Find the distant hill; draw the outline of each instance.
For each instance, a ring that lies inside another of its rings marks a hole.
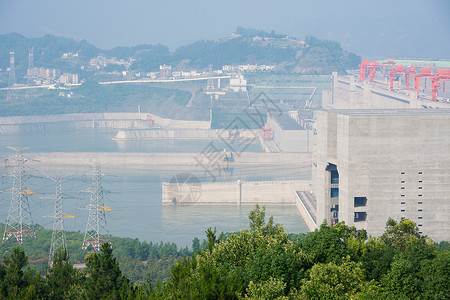
[[[345,72],[345,70],[355,68],[360,61],[360,57],[352,53],[343,50],[339,43],[332,41],[322,40],[312,37],[308,37],[303,41],[273,32],[269,33],[264,31],[239,27],[235,33],[215,40],[201,40],[185,46],[180,47],[171,53],[168,47],[163,45],[141,45],[133,47],[119,47],[109,50],[99,49],[83,40],[79,42],[72,39],[47,35],[40,38],[27,38],[16,33],[0,35],[0,68],[4,70],[9,66],[9,51],[15,50],[16,78],[24,78],[28,64],[28,49],[34,47],[34,66],[50,68],[57,68],[67,72],[75,71],[80,72],[82,66],[87,66],[91,58],[101,55],[123,59],[134,58],[135,60],[130,68],[137,71],[157,71],[160,64],[169,64],[179,68],[206,68],[210,63],[217,69],[223,65],[240,64],[258,64],[277,65],[277,70],[288,72],[316,74],[325,74],[334,71]],[[62,58],[63,53],[78,53],[78,57]]]

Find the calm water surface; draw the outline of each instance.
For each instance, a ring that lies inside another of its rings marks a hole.
[[[200,169],[192,166],[178,167],[171,166],[121,167],[103,166],[103,171],[106,175],[103,179],[103,186],[109,192],[105,194],[104,203],[115,210],[107,213],[107,220],[110,233],[117,236],[138,238],[142,240],[157,242],[175,242],[180,246],[190,246],[194,237],[204,238],[207,227],[216,227],[219,232],[230,232],[249,227],[247,215],[253,206],[161,206],[161,182],[168,181],[178,173],[192,173],[202,181],[210,181],[209,176]],[[9,152],[5,146],[29,146],[32,152],[68,151],[91,152],[115,152],[119,151],[134,152],[191,152],[200,151],[211,141],[126,141],[120,145],[111,139],[117,131],[104,131],[81,130],[77,131],[0,136],[0,152]],[[53,195],[55,187],[53,182],[43,177],[42,173],[51,174],[56,176],[70,175],[63,180],[63,191],[67,196],[64,204],[65,212],[77,217],[73,219],[65,219],[66,230],[85,231],[88,212],[79,208],[89,203],[90,195],[81,191],[90,188],[91,180],[88,168],[69,166],[54,166],[27,170],[32,176],[27,187],[38,193],[30,197],[30,201],[34,222],[52,228],[52,219],[43,217],[53,213],[54,205],[53,200],[45,198]],[[232,173],[225,174],[217,180],[232,181],[310,179],[310,169],[287,165],[235,167]],[[268,206],[267,215],[273,214],[275,222],[285,225],[289,232],[306,232],[307,228],[295,206]],[[6,222],[11,194],[7,193],[0,193],[0,218]],[[0,190],[6,191],[12,184],[12,178],[2,177]],[[261,151],[259,144],[255,144],[248,151]],[[2,165],[1,174],[11,172]]]

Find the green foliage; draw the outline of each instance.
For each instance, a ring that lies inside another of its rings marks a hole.
[[[199,238],[193,241],[193,255],[186,249],[178,249],[174,243],[141,243],[136,239],[112,238],[115,256],[109,243],[103,244],[100,253],[89,253],[85,259],[87,268],[83,271],[75,270],[71,263],[75,254],[70,261],[66,251],[62,251],[55,256],[52,266],[47,269],[45,278],[28,267],[28,258],[18,246],[3,257],[0,267],[0,298],[13,299],[181,299],[447,299],[450,292],[450,253],[448,249],[442,250],[428,238],[419,234],[416,225],[408,220],[395,221],[390,219],[387,223],[386,232],[379,238],[368,237],[367,233],[341,223],[331,227],[323,223],[317,231],[305,235],[289,236],[281,226],[274,224],[271,217],[266,222],[265,207],[256,206],[249,214],[250,229],[216,237],[216,230],[210,227],[206,231],[206,239],[201,245]],[[80,234],[67,233],[69,249]],[[36,227],[39,236],[46,236],[46,230]],[[5,247],[12,244],[8,242],[0,246]],[[31,246],[25,242],[23,248]]]
[[[83,290],[84,276],[80,271],[77,271],[69,261],[69,257],[67,252],[65,249],[55,254],[51,267],[47,268],[46,275],[49,293],[49,298],[57,300],[79,298],[81,295]]]
[[[63,97],[58,96],[59,90],[51,90],[43,89],[38,92],[40,96],[32,101],[25,97],[25,92],[21,92],[21,96],[17,99],[13,101],[0,101],[0,116],[37,115],[59,114],[66,113],[96,113],[121,110],[126,111],[132,109],[134,112],[139,104],[144,111],[157,106],[165,101],[171,101],[183,107],[189,100],[192,95],[190,92],[181,90],[160,88],[143,85],[123,84],[101,85],[93,81],[88,81],[83,84],[72,89],[73,95],[71,98]]]
[[[346,226],[342,223],[339,223],[334,226],[327,226],[325,222],[319,227],[319,229],[307,235],[302,243],[302,249],[313,256],[315,263],[328,263],[332,262],[336,264],[340,263],[343,257],[350,256],[353,260],[356,255],[354,247],[352,248],[347,241],[352,237],[358,236],[355,228]]]
[[[132,294],[133,290],[130,288],[128,279],[122,275],[118,263],[112,254],[112,246],[108,243],[102,244],[100,253],[91,253],[87,255],[86,262],[87,272],[88,276],[86,280],[86,296],[90,299],[119,299],[122,295]]]
[[[32,299],[43,298],[44,293],[41,276],[30,269],[25,269],[28,264],[28,258],[25,254],[25,252],[18,247],[12,249],[11,254],[3,256],[2,263],[0,267],[0,273],[1,283],[0,288],[2,296],[8,299]]]
[[[267,281],[260,283],[255,283],[251,281],[246,291],[245,299],[260,300],[269,299],[273,299],[282,300],[289,298],[283,294],[286,288],[286,284],[282,280],[271,277]]]
[[[358,295],[366,292],[371,289],[372,283],[365,281],[364,272],[360,264],[353,262],[352,263],[348,257],[343,259],[343,261],[339,266],[334,263],[322,264],[317,264],[312,267],[308,280],[304,280],[300,293],[306,299],[349,299]]]

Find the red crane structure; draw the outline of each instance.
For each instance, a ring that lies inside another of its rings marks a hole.
[[[419,87],[420,79],[423,78],[429,78],[431,79],[432,87],[432,99],[433,101],[437,101],[437,93],[442,86],[446,81],[450,81],[450,70],[438,70],[437,69],[436,74],[431,74],[431,70],[432,69],[429,68],[425,69],[421,69],[421,74],[420,74],[414,76],[415,82],[415,89],[419,94]]]
[[[364,81],[366,77],[367,72],[368,73],[369,81],[372,82],[373,82],[375,78],[376,68],[380,68],[382,66],[378,63],[380,62],[373,61],[371,62],[368,60],[362,60],[361,64],[359,65],[360,69],[360,82]]]
[[[148,114],[147,119],[148,124],[150,127],[154,127],[155,125],[155,121],[150,114],[149,116]]]
[[[390,58],[385,61],[387,62],[382,62],[382,71],[384,76],[386,72],[386,66],[389,65],[391,66],[391,70],[393,69],[395,64],[394,59]]]
[[[450,81],[450,70],[437,70],[437,73],[431,78],[432,84],[432,99],[433,101],[437,101],[437,93],[438,91],[446,81]]]
[[[396,75],[400,75],[404,74],[406,83],[405,84],[405,89],[408,90],[409,88],[410,75],[416,73],[415,67],[411,67],[407,70],[401,65],[393,65],[393,70],[389,72],[389,86],[390,90],[394,90],[394,85],[393,85]]]
[[[419,87],[420,79],[423,78],[432,78],[433,76],[431,73],[431,69],[429,68],[422,68],[420,74],[414,75],[415,89],[418,95],[419,93]]]
[[[272,130],[269,124],[265,124],[265,127],[262,128],[262,135],[265,140],[271,140],[272,138]]]

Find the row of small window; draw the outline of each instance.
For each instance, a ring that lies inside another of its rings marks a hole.
[[[406,189],[406,187],[401,187],[401,189]],[[418,189],[423,189],[423,187],[418,187]]]
[[[403,209],[402,208],[401,212],[405,212],[407,210]],[[424,211],[422,209],[418,209],[419,213],[420,212]]]
[[[419,193],[418,197],[422,197],[424,195],[420,194]],[[404,193],[403,195],[402,193],[401,197],[405,197]]]
[[[418,204],[423,204],[423,202],[421,201],[419,201]],[[407,203],[402,201],[401,204],[405,204]]]
[[[407,173],[405,172],[401,172],[401,175],[405,175]],[[422,175],[424,173],[422,172],[418,172],[419,175]]]
[[[405,183],[407,181],[403,180],[402,179],[401,183]],[[420,180],[419,179],[418,183],[422,183],[424,181]]]

